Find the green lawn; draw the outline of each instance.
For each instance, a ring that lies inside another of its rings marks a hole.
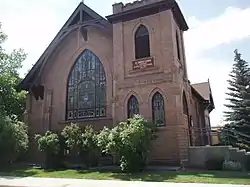
[[[41,177],[64,178],[94,179],[103,180],[113,180],[144,181],[171,182],[184,182],[196,183],[194,182],[201,183],[213,183],[234,184],[250,184],[250,174],[241,172],[233,172],[211,171],[176,171],[178,172],[170,171],[161,171],[145,172],[134,174],[125,174],[117,172],[99,171],[75,170],[46,171],[42,169],[28,168],[11,168],[0,171],[0,176],[5,176],[28,177],[26,176],[35,177]]]

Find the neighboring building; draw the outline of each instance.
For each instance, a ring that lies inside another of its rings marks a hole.
[[[220,142],[220,137],[223,127],[219,126],[215,126],[217,127],[211,127],[211,144],[214,145],[218,145],[222,142]]]
[[[105,126],[113,127],[120,121],[125,120],[135,114],[140,114],[158,125],[158,137],[154,144],[154,148],[149,158],[153,163],[180,164],[181,160],[187,158],[187,146],[192,145],[204,145],[210,142],[208,135],[193,133],[195,128],[210,128],[209,114],[214,107],[209,81],[200,87],[196,85],[191,86],[188,79],[183,36],[184,31],[189,29],[177,3],[173,0],[142,0],[127,4],[119,3],[113,5],[113,15],[103,18],[83,3],[79,5],[28,74],[20,84],[21,88],[29,91],[27,98],[27,118],[30,136],[49,130],[59,131],[72,121],[81,124],[93,124],[96,129],[101,129]]]

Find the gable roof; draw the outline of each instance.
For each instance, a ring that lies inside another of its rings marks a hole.
[[[101,16],[82,2],[77,6],[77,7],[69,18],[59,31],[55,37],[35,64],[26,76],[20,83],[19,86],[20,88],[25,90],[29,90],[30,86],[40,81],[40,76],[43,69],[48,59],[56,48],[57,45],[61,43],[61,41],[67,37],[72,31],[78,29],[82,27],[86,27],[90,26],[95,27],[106,30],[106,31],[111,32],[112,32],[112,26],[105,18]]]
[[[192,84],[193,88],[206,100],[209,100],[211,91],[210,90],[210,86],[208,82],[201,82],[203,83]]]
[[[209,80],[206,82],[198,83],[190,85],[195,89],[193,90],[195,90],[200,94],[198,95],[202,96],[202,98],[210,103],[212,108],[214,108],[214,103],[211,89]]]

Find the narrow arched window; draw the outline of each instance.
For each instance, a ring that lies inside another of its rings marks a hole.
[[[143,25],[140,25],[137,30],[135,34],[135,58],[138,59],[148,57],[150,57],[150,42],[148,29]]]
[[[159,92],[156,92],[153,97],[152,100],[152,111],[153,123],[157,125],[158,126],[164,126],[165,124],[165,115],[164,104],[164,100],[162,96]]]
[[[185,92],[183,92],[182,102],[183,108],[183,114],[188,115],[188,107],[187,100]]]
[[[177,52],[178,60],[181,60],[180,51],[180,45],[179,41],[180,43],[179,38],[178,31],[176,31],[176,44]]]
[[[102,64],[98,57],[92,52],[86,49],[78,58],[75,63],[69,75],[67,87],[67,120],[78,119],[93,118],[106,117],[106,78],[104,69]]]
[[[134,115],[139,114],[139,104],[137,98],[133,95],[129,98],[127,106],[127,110],[128,118],[132,118]]]

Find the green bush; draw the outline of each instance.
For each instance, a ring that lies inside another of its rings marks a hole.
[[[245,149],[247,152],[250,151],[250,146],[246,144],[242,143],[235,143],[237,144],[235,145],[241,149]]]
[[[97,144],[97,135],[92,126],[90,125],[89,125],[85,127],[83,132],[82,135],[82,147],[81,147],[83,159],[84,159],[84,162],[87,167],[93,166],[97,166],[98,165],[98,161],[100,156],[100,152],[98,147]]]
[[[120,167],[123,172],[137,172],[143,170],[147,163],[148,157],[148,153],[150,149],[152,140],[155,138],[155,130],[154,126],[150,125],[147,121],[140,116],[137,115],[125,122],[122,122],[117,126],[112,129],[104,128],[102,132],[97,136],[99,146],[104,153],[118,155],[120,159]]]
[[[223,169],[224,157],[211,157],[209,158],[205,161],[205,165],[208,170],[221,170]]]
[[[38,145],[38,149],[42,152],[44,152],[46,157],[45,166],[47,168],[57,168],[59,163],[58,157],[60,149],[60,140],[58,135],[49,131],[48,131],[43,135],[41,135],[39,134],[35,136],[35,139]]]
[[[1,152],[0,157],[0,165],[5,165],[10,163],[16,160],[22,154],[28,149],[28,145],[29,141],[28,142],[27,128],[25,124],[17,120],[12,119],[3,115],[0,112],[0,148]]]
[[[80,156],[84,164],[88,167],[92,166],[96,166],[98,164],[99,150],[97,144],[97,136],[92,126],[89,125],[82,129],[76,124],[72,124],[70,125],[65,127],[62,132],[62,136],[65,138],[67,147],[71,150],[71,156],[72,154],[75,156]]]

